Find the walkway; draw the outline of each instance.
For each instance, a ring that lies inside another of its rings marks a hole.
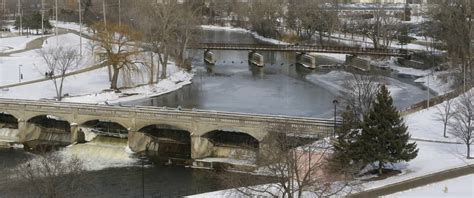
[[[4,53],[0,53],[0,57],[3,56],[9,56],[12,54],[20,53],[28,51],[42,48],[44,41],[49,38],[54,36],[56,35],[49,35],[41,37],[40,37],[33,40],[27,43],[25,49],[12,51],[10,52]],[[68,29],[59,28],[59,32],[58,30],[59,35],[68,33],[69,32]]]
[[[327,53],[349,54],[358,55],[369,55],[388,56],[409,57],[408,51],[401,49],[382,49],[359,47],[333,46],[309,45],[304,44],[302,45],[276,45],[254,44],[248,44],[226,43],[201,43],[191,46],[187,49],[194,49],[217,50],[232,50],[255,51],[269,51],[292,52],[299,52],[306,53],[310,52]]]
[[[407,190],[428,185],[434,183],[463,176],[465,175],[474,174],[474,165],[467,165],[462,167],[451,169],[430,174],[403,181],[396,183],[377,188],[357,193],[347,196],[351,198],[359,198],[376,197],[388,195]]]
[[[14,87],[31,84],[47,81],[51,80],[51,78],[43,78],[39,79],[18,83],[5,85],[0,86],[0,89],[2,89]],[[64,75],[66,77],[79,74],[91,71],[107,66],[103,64],[98,64],[96,65],[95,65],[77,70],[71,72]],[[60,78],[62,76],[53,76],[54,79]]]

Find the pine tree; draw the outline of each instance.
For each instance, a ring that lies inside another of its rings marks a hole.
[[[402,118],[397,110],[393,105],[393,101],[388,90],[385,86],[382,86],[370,111],[364,117],[364,121],[362,124],[362,132],[358,137],[356,145],[359,149],[361,160],[366,164],[378,162],[378,173],[381,174],[385,163],[393,163],[401,161],[408,161],[414,159],[417,155],[418,151],[416,143],[408,143],[410,136]]]
[[[360,133],[360,121],[349,106],[347,106],[345,111],[341,114],[342,120],[341,124],[337,130],[337,136],[333,144],[333,153],[332,157],[330,161],[331,165],[330,166],[334,172],[340,173],[342,168],[351,172],[353,168],[360,168],[359,166],[360,158],[359,153],[361,153],[357,151],[356,143],[357,137]]]

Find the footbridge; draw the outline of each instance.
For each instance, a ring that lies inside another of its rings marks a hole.
[[[228,43],[200,43],[188,47],[188,49],[204,49],[204,61],[210,64],[216,64],[217,59],[212,51],[226,50],[233,51],[248,51],[248,60],[251,65],[264,66],[264,56],[260,52],[268,51],[277,52],[294,52],[297,54],[296,59],[296,63],[312,69],[316,68],[316,56],[309,54],[312,53],[326,53],[347,54],[346,63],[348,65],[354,66],[354,59],[359,59],[355,56],[361,55],[382,56],[387,56],[402,57],[409,60],[411,56],[407,49],[395,49],[391,48],[387,49],[374,48],[358,47],[336,46],[313,45],[305,44],[291,44],[293,45],[285,44],[250,44]],[[356,68],[364,67],[364,70],[368,70],[367,66],[355,64]]]
[[[404,49],[387,49],[373,48],[357,47],[335,46],[312,45],[302,44],[287,45],[277,44],[273,45],[267,44],[248,44],[226,43],[201,43],[189,47],[189,49],[219,50],[226,50],[249,51],[270,51],[285,52],[289,52],[312,53],[310,52],[327,53],[349,54],[356,55],[369,55],[384,56],[405,57],[409,57],[408,51]]]
[[[148,133],[149,129],[166,129],[168,130],[156,136],[162,138],[175,132],[183,132],[189,141],[191,158],[195,159],[212,156],[220,141],[227,139],[211,135],[217,133],[221,134],[230,133],[236,134],[237,139],[247,136],[257,145],[266,137],[273,134],[285,134],[289,136],[309,136],[321,138],[333,133],[334,120],[313,118],[255,114],[187,109],[173,109],[157,107],[133,106],[116,106],[46,101],[0,99],[0,122],[3,115],[4,120],[16,120],[18,124],[14,123],[10,126],[17,126],[19,144],[40,139],[44,141],[57,136],[56,140],[60,140],[67,143],[77,142],[84,138],[81,128],[91,121],[107,121],[122,126],[128,137],[128,143],[131,149],[136,152],[144,151],[148,146],[151,140],[149,135],[154,133]],[[57,120],[55,124],[39,124],[43,120]],[[52,127],[64,131],[47,130]],[[169,136],[168,140],[174,138]]]

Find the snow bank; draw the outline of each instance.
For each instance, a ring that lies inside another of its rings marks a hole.
[[[91,103],[95,104],[98,103],[103,103],[116,104],[122,102],[132,101],[156,96],[168,93],[179,89],[185,85],[191,84],[193,74],[182,71],[173,74],[167,79],[162,80],[157,83],[158,84],[140,86],[135,88],[121,89],[122,93],[116,93],[112,91],[102,92],[80,96],[69,97],[62,100],[68,102]]]

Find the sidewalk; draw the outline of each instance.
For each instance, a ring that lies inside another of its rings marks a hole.
[[[473,174],[474,172],[474,165],[466,165],[466,166],[438,172],[415,178],[377,188],[364,191],[353,194],[346,196],[352,198],[357,198],[376,197],[388,195],[407,190],[446,180],[455,178],[466,175]]]
[[[107,66],[104,64],[98,64],[96,65],[95,65],[77,70],[73,71],[69,73],[65,74],[65,77],[87,72],[95,70]],[[0,86],[0,89],[2,89],[14,87],[31,84],[47,81],[51,80],[51,78],[43,78],[39,79],[18,83],[5,85]],[[59,76],[53,76],[54,79],[59,78],[61,77]]]

